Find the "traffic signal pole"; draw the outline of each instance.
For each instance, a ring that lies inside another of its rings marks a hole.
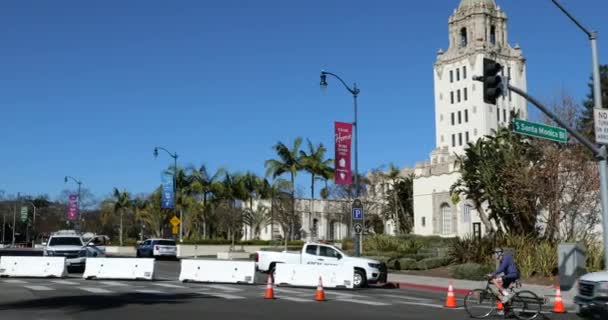
[[[566,130],[581,143],[591,151],[598,162],[600,178],[600,199],[602,212],[603,232],[605,270],[608,270],[608,171],[608,154],[605,144],[598,147],[584,136],[572,128],[565,122],[561,120],[558,116],[553,113],[539,101],[522,90],[507,83],[506,88],[521,96],[534,105],[542,112]],[[484,82],[484,76],[480,77],[474,77],[475,80]]]

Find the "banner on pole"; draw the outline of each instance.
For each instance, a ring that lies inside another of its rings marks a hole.
[[[170,209],[174,208],[174,188],[173,175],[165,172],[161,173],[162,187],[161,208],[166,209]]]
[[[67,216],[68,220],[76,220],[78,216],[78,204],[79,198],[78,200],[78,195],[72,194],[70,195],[69,196],[68,207],[68,211]]]
[[[24,206],[21,208],[20,214],[21,212],[20,219],[21,217],[21,222],[26,222],[28,219],[28,207]]]
[[[352,123],[335,122],[335,175],[335,183],[338,184],[348,185],[352,184],[351,162],[352,128]]]

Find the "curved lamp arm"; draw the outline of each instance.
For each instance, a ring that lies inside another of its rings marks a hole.
[[[321,81],[320,85],[324,87],[327,86],[326,77],[326,75],[330,75],[338,79],[350,93],[356,96],[360,93],[360,90],[356,87],[356,83],[352,89],[337,75],[330,72],[322,71],[321,72]]]

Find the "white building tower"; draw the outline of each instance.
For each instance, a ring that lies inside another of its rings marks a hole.
[[[512,85],[526,91],[526,73],[525,60],[518,45],[511,47],[508,43],[507,16],[496,4],[494,0],[463,0],[449,19],[449,47],[447,51],[439,50],[434,68],[435,102],[436,148],[431,154],[430,161],[418,163],[413,171],[417,177],[414,181],[414,232],[418,234],[450,236],[463,236],[475,231],[483,232],[478,216],[473,207],[463,202],[454,205],[449,194],[450,187],[460,176],[454,167],[455,155],[463,154],[467,144],[492,133],[500,126],[508,126],[511,111],[518,112],[520,118],[527,118],[527,104],[524,98],[511,94],[498,100],[496,105],[485,104],[483,97],[483,83],[473,80],[473,76],[483,75],[483,58],[491,58],[504,66],[503,75],[510,77]]]

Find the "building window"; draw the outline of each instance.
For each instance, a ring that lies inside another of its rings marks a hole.
[[[468,123],[468,109],[465,109],[464,112],[464,119],[465,123]]]
[[[452,134],[452,147],[455,147],[456,145],[455,134]]]
[[[426,225],[426,217],[422,217],[421,222],[422,227],[425,227]]]
[[[462,28],[460,32],[461,43],[461,47],[466,47],[468,43],[467,34],[467,30],[466,28]]]
[[[510,82],[511,79],[511,67],[508,67],[508,76]],[[509,101],[513,101],[512,100],[511,90],[510,89],[508,93],[509,97]]]
[[[449,73],[450,75],[450,83],[453,83],[453,73],[452,69]]]
[[[497,108],[497,120],[499,123],[500,119],[500,108]]]
[[[468,99],[468,89],[466,88],[463,89],[464,93],[463,91],[464,97],[464,101],[467,101]]]
[[[506,110],[507,109],[503,109],[503,121],[507,122],[505,121],[507,121]]]
[[[490,41],[492,45],[495,45],[496,43],[496,28],[495,26],[491,26],[490,33]]]
[[[451,113],[451,124],[454,125],[455,125],[455,114],[453,113]]]
[[[471,206],[467,204],[466,203],[463,207],[463,223],[467,224],[471,222]]]
[[[456,81],[460,81],[460,69],[456,69]]]
[[[461,93],[459,88],[457,91],[457,102],[461,102]]]
[[[441,207],[442,227],[442,234],[445,235],[450,235],[452,232],[452,214],[450,206],[448,204],[444,203]]]
[[[444,136],[442,135],[441,134],[440,139],[441,143],[445,142],[444,141]]]
[[[440,116],[440,121],[443,121],[444,118],[442,113]]]
[[[466,79],[467,77],[467,70],[466,66],[463,66],[463,79]]]
[[[454,104],[454,93],[452,90],[450,93],[450,98],[451,104]]]
[[[474,136],[477,136],[477,129],[475,128],[473,132]]]
[[[465,132],[465,142],[468,143],[469,141],[469,132],[467,132],[469,131]]]
[[[458,111],[458,124],[461,124],[462,123],[461,112],[462,111]]]
[[[459,146],[462,146],[463,142],[462,141],[462,133],[460,133],[458,134]]]

